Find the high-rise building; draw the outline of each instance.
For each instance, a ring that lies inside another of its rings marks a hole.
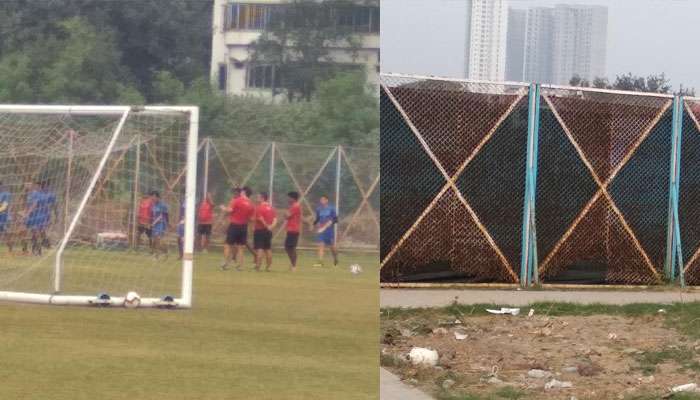
[[[524,33],[526,26],[527,11],[523,9],[518,9],[510,8],[508,12],[508,29],[506,51],[506,64],[505,79],[508,81],[523,81],[523,71],[525,39]]]
[[[561,4],[554,7],[535,7],[527,9],[524,26],[516,23],[509,25],[508,41],[516,47],[522,39],[523,47],[522,56],[516,51],[508,54],[508,65],[516,71],[516,66],[522,58],[522,80],[547,83],[567,84],[575,74],[589,81],[606,74],[607,26],[607,8],[602,6],[566,5]]]
[[[395,6],[387,7],[394,14],[383,21],[381,38],[383,51],[383,71],[388,72],[399,72],[493,81],[503,81],[505,77],[506,44],[508,11],[508,0],[398,0],[394,1],[388,0],[394,4],[405,2],[411,4],[405,7]],[[449,32],[444,40],[436,40],[436,32]]]
[[[607,8],[602,6],[558,5],[554,7],[553,34],[553,45],[552,82],[558,84],[567,84],[574,75],[578,75],[582,78],[591,81],[596,77],[605,75],[606,68],[607,22]]]
[[[467,24],[468,44],[465,70],[465,74],[469,79],[482,80],[502,81],[505,77],[506,51],[506,43],[508,23],[508,13],[507,0],[468,0],[470,10]]]
[[[553,8],[535,7],[527,10],[525,27],[524,32],[523,71],[523,81],[536,82],[552,83],[552,66],[554,57],[553,50]]]

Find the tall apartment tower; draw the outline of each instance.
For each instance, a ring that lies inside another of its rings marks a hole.
[[[527,9],[524,33],[523,76],[524,81],[530,82],[553,83],[552,76],[552,67],[555,56],[553,52],[553,34],[554,14],[552,8],[540,7]]]
[[[518,9],[510,8],[508,11],[508,29],[506,49],[506,63],[505,80],[510,81],[523,81],[523,73],[525,42],[525,35],[527,11],[523,9]]]
[[[536,82],[560,84],[567,84],[574,75],[578,75],[584,79],[591,81],[595,78],[606,74],[607,25],[607,8],[602,6],[572,5],[557,5],[553,7],[535,7],[526,9],[525,25],[509,24],[508,42],[517,45],[521,39],[523,43],[523,53],[521,57],[517,52],[508,52],[508,66],[515,69],[522,56],[522,80]]]
[[[467,31],[468,35],[465,74],[469,79],[482,80],[502,81],[505,77],[506,53],[506,44],[508,24],[508,13],[507,0],[468,0],[469,13]]]
[[[587,80],[591,81],[596,77],[605,75],[606,69],[607,15],[607,8],[599,6],[565,5],[558,5],[554,7],[553,40],[552,82],[559,84],[567,84],[573,75],[578,75]]]

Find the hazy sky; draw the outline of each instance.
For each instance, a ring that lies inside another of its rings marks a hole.
[[[700,0],[510,0],[511,7],[548,6],[562,3],[603,5],[608,7],[607,75],[612,80],[618,74],[630,72],[641,75],[665,72],[676,89],[680,83],[700,90]],[[381,0],[381,66],[383,72],[395,72],[457,77],[463,76],[466,14],[465,0]]]

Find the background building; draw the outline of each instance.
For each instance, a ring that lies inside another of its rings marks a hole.
[[[524,37],[524,43],[522,72],[524,81],[552,83],[552,68],[554,56],[553,51],[553,8],[538,7],[529,9],[526,11],[526,21],[523,33],[512,30],[510,34]]]
[[[283,7],[289,0],[215,0],[213,11],[213,26],[211,76],[221,90],[228,94],[273,97],[272,90],[278,78],[274,66],[249,63],[251,52],[251,44],[260,37],[275,12]],[[359,40],[359,48],[351,49],[346,45],[341,44],[330,49],[330,58],[333,63],[365,68],[369,83],[378,85],[379,59],[379,28],[380,24],[379,7],[359,3],[354,7],[337,10],[337,23],[343,24],[345,28],[351,28]]]
[[[469,36],[467,42],[467,53],[465,69],[465,75],[470,79],[480,80],[503,81],[505,77],[506,55],[506,45],[508,22],[508,13],[507,0],[468,0],[469,14],[467,22],[467,31]]]
[[[509,76],[515,78],[518,74],[516,66],[522,61],[522,80],[558,84],[567,84],[574,75],[578,75],[582,78],[591,81],[596,77],[606,76],[607,28],[608,16],[607,7],[580,5],[557,5],[553,7],[535,7],[527,9],[524,26],[516,16],[513,23],[509,24],[508,41],[517,47],[522,42],[523,50],[522,55],[516,51],[508,53]],[[515,15],[522,15],[516,11]]]
[[[599,6],[565,5],[558,5],[554,7],[553,34],[553,45],[552,82],[559,84],[567,84],[573,75],[578,75],[591,82],[595,77],[606,75],[607,20],[607,8]]]
[[[527,10],[510,8],[508,11],[508,29],[506,51],[506,64],[505,79],[508,81],[523,81],[523,71],[525,39],[525,35]],[[510,34],[514,32],[517,34]]]

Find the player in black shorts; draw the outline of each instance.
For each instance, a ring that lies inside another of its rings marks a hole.
[[[212,231],[213,220],[214,216],[213,212],[215,206],[210,192],[208,192],[203,200],[199,205],[197,215],[198,227],[197,232],[199,240],[199,249],[204,252],[208,251],[209,244]]]
[[[297,248],[301,226],[301,207],[299,203],[299,199],[300,197],[298,192],[290,192],[287,194],[289,207],[287,211],[286,220],[286,225],[287,235],[285,241],[285,251],[286,251],[290,261],[290,270],[295,272],[297,261]]]
[[[255,209],[248,196],[252,193],[248,187],[236,188],[233,191],[234,196],[231,200],[228,206],[224,205],[220,206],[221,210],[229,214],[230,223],[227,230],[226,245],[224,253],[225,259],[221,266],[222,271],[228,269],[228,264],[233,257],[235,260],[237,270],[241,269],[243,262],[243,248],[248,247],[247,240],[248,224],[252,219]]]
[[[258,194],[257,204],[255,208],[254,225],[254,249],[256,250],[255,265],[255,269],[259,271],[262,263],[264,257],[266,261],[266,271],[269,271],[272,263],[272,255],[271,244],[273,235],[272,231],[277,222],[276,212],[269,202],[269,196],[265,191]]]

